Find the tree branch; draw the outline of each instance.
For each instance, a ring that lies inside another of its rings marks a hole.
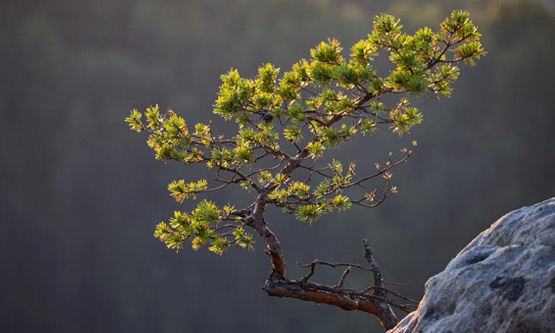
[[[384,288],[384,281],[378,264],[366,238],[363,242],[365,256],[371,267],[367,268],[357,264],[333,263],[317,260],[305,265],[298,264],[302,267],[309,268],[309,272],[303,277],[298,280],[291,280],[273,269],[263,288],[270,296],[294,298],[306,301],[336,306],[348,311],[357,310],[375,315],[385,329],[391,329],[399,322],[393,311],[392,306],[405,310],[411,305],[396,304],[387,298],[388,292],[396,296],[399,294],[391,292]],[[374,279],[374,286],[360,291],[344,288],[343,285],[352,267],[358,268],[372,272]],[[316,283],[309,280],[314,274],[317,265],[325,265],[333,267],[347,267],[343,272],[337,285],[331,286]]]

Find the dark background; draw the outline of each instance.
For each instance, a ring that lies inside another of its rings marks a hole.
[[[310,226],[277,212],[269,218],[286,252],[292,278],[304,273],[293,264],[318,259],[364,263],[361,238],[369,238],[387,281],[411,283],[396,290],[420,300],[425,280],[437,273],[475,236],[506,212],[549,198],[555,194],[555,114],[554,105],[555,13],[552,1],[444,1],[312,0],[147,1],[143,0],[47,1],[13,0],[0,3],[0,160],[0,332],[326,332],[381,331],[372,316],[294,300],[271,298],[260,289],[270,268],[260,240],[254,253],[233,249],[222,256],[186,248],[176,255],[152,237],[154,225],[178,210],[190,210],[194,202],[178,205],[169,196],[165,186],[173,179],[207,177],[205,171],[155,161],[142,136],[131,133],[123,120],[131,109],[156,104],[170,106],[191,124],[217,118],[210,112],[219,84],[219,75],[232,67],[251,77],[262,63],[271,62],[286,70],[321,40],[338,37],[346,49],[371,31],[371,17],[384,11],[401,18],[408,33],[425,24],[435,28],[452,9],[466,9],[480,28],[488,55],[472,68],[464,67],[451,99],[424,98],[414,101],[424,114],[425,121],[402,139],[386,133],[356,141],[337,152],[343,158],[377,163],[415,138],[420,143],[417,153],[394,173],[400,193],[375,210],[354,208],[345,213],[329,215]],[[346,286],[361,287],[368,283],[371,276],[355,275]],[[341,272],[325,271],[317,280],[334,283]],[[221,194],[210,198],[225,201]]]

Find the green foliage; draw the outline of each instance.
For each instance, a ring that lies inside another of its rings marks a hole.
[[[193,249],[198,250],[203,244],[210,244],[209,250],[218,254],[223,254],[229,246],[234,245],[244,248],[253,249],[253,235],[245,232],[239,223],[220,226],[221,220],[233,220],[238,223],[237,219],[231,218],[235,212],[234,207],[226,206],[222,209],[218,208],[212,201],[202,200],[193,211],[189,214],[176,211],[168,223],[164,222],[160,222],[155,229],[154,236],[164,242],[168,248],[178,250],[182,248],[185,241],[191,240]],[[228,229],[233,231],[221,232]]]
[[[392,183],[391,169],[407,160],[414,150],[402,149],[404,156],[396,161],[390,156],[382,166],[376,162],[376,173],[356,178],[354,162],[345,171],[342,162],[333,159],[327,167],[318,169],[311,162],[325,157],[326,152],[356,138],[358,134],[368,135],[385,126],[400,137],[424,119],[417,108],[410,106],[409,98],[429,92],[449,97],[452,91],[452,85],[459,75],[457,63],[464,62],[472,66],[484,53],[477,29],[464,11],[454,11],[441,24],[438,33],[425,26],[411,35],[403,32],[400,20],[385,14],[374,17],[372,33],[353,45],[348,58],[344,57],[342,47],[337,39],[329,39],[310,50],[310,59],[302,59],[280,75],[281,70],[270,64],[261,65],[254,79],[243,78],[235,68],[220,77],[222,82],[212,111],[227,121],[234,121],[238,124],[237,134],[230,139],[213,136],[211,124],[195,124],[193,133],[189,132],[185,120],[170,110],[162,116],[157,105],[145,110],[146,125],[141,122],[142,114],[134,109],[126,120],[132,130],[149,132],[148,145],[154,150],[156,159],[173,159],[186,164],[203,163],[209,168],[216,168],[215,185],[203,180],[187,183],[182,180],[171,182],[167,188],[178,203],[206,192],[220,190],[231,185],[238,185],[243,189],[256,192],[257,198],[251,206],[238,210],[229,207],[222,211],[214,203],[203,200],[189,215],[178,213],[168,224],[161,222],[154,234],[170,248],[180,249],[185,240],[191,240],[194,249],[209,243],[209,250],[221,254],[231,245],[252,248],[252,237],[244,232],[242,224],[254,218],[250,209],[256,206],[276,205],[300,220],[312,222],[327,212],[348,210],[353,204],[374,208],[398,190]],[[387,76],[379,77],[373,67],[374,58],[384,52],[394,66]],[[381,178],[386,181],[382,192],[368,186],[369,181]],[[353,199],[342,192],[354,188],[363,192],[358,199]],[[382,99],[385,95],[398,96],[397,102],[386,104]],[[219,227],[220,221],[228,219],[234,222],[223,230]],[[309,175],[299,180],[302,170]],[[310,181],[318,184],[311,188]],[[286,141],[280,141],[281,134]]]
[[[141,123],[142,114],[137,109],[133,109],[130,116],[125,119],[125,120],[129,125],[131,129],[139,133],[143,130],[142,121]]]
[[[178,181],[171,182],[168,186],[168,191],[170,191],[172,197],[173,197],[180,203],[187,199],[191,197],[196,198],[196,194],[206,189],[207,187],[207,180],[200,180],[196,182],[185,183],[183,179]]]

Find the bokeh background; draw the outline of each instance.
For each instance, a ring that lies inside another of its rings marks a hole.
[[[352,209],[346,213],[327,216],[311,226],[275,212],[270,219],[288,257],[291,278],[304,274],[294,263],[316,259],[364,263],[361,238],[369,238],[387,281],[410,283],[393,288],[415,299],[421,299],[426,279],[442,270],[463,246],[505,212],[555,196],[555,14],[553,1],[521,0],[406,0],[402,1],[356,0],[228,0],[224,1],[128,0],[57,1],[3,0],[0,5],[0,289],[0,332],[380,332],[373,316],[295,300],[271,298],[260,289],[270,269],[260,241],[254,253],[233,249],[221,257],[202,249],[196,252],[187,247],[176,255],[151,236],[156,223],[169,217],[175,209],[188,210],[194,203],[175,204],[165,188],[172,179],[206,177],[205,171],[155,161],[142,136],[131,133],[123,120],[132,108],[143,109],[152,104],[171,107],[191,124],[217,118],[210,112],[219,84],[219,75],[234,66],[245,76],[255,75],[258,66],[268,61],[286,69],[300,58],[309,56],[309,49],[329,37],[339,38],[346,49],[370,32],[372,16],[386,12],[401,18],[408,33],[425,24],[433,28],[453,9],[467,9],[482,33],[488,55],[472,68],[464,67],[451,99],[422,98],[416,101],[426,120],[401,139],[389,134],[366,137],[338,151],[341,158],[382,162],[388,151],[396,151],[415,138],[420,148],[407,164],[394,171],[400,193],[375,210]],[[335,282],[341,273],[323,269],[316,281]],[[369,283],[371,277],[355,274],[346,286],[359,287]],[[215,194],[210,198],[220,202],[230,198]]]

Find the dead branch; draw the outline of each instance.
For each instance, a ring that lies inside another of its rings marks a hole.
[[[301,267],[310,269],[306,275],[297,280],[291,280],[273,269],[263,288],[271,296],[295,298],[316,303],[322,303],[337,306],[345,310],[357,310],[376,315],[385,329],[391,329],[399,322],[393,311],[392,306],[407,312],[416,302],[395,292],[386,289],[382,274],[377,261],[373,254],[368,241],[363,239],[364,255],[371,268],[356,264],[348,263],[333,263],[319,260],[315,260],[309,264],[296,263]],[[374,285],[360,291],[343,287],[345,281],[352,268],[356,268],[366,271],[372,272]],[[318,264],[333,267],[347,267],[342,273],[337,284],[332,286],[317,283],[309,280],[314,276]],[[399,304],[388,298],[389,294],[414,304]]]

